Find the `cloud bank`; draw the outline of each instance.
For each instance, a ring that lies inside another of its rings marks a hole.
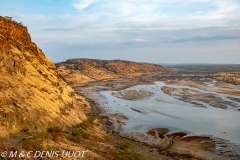
[[[240,63],[240,23],[240,0],[171,0],[167,1],[163,0],[123,0],[119,1],[101,0],[46,0],[35,2],[13,0],[13,3],[3,0],[0,10],[0,15],[9,15],[28,26],[30,32],[33,39],[43,50],[48,57],[55,62],[62,61],[68,58],[81,57],[108,59],[126,59],[138,61],[159,62],[197,62],[220,63]],[[6,9],[11,7],[12,10]]]

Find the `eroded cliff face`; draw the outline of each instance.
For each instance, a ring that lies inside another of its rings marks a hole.
[[[130,77],[141,76],[139,75],[146,74],[163,72],[167,71],[161,65],[146,63],[140,63],[122,60],[108,60],[86,59],[70,59],[65,62],[63,62],[56,64],[58,69],[58,73],[67,81],[71,84],[78,84],[92,81],[105,79],[109,78]]]
[[[70,126],[78,124],[86,118],[84,114],[90,112],[90,107],[83,97],[76,95],[72,89],[63,81],[59,77],[55,66],[32,41],[26,27],[8,18],[4,18],[0,16],[0,129],[1,131],[0,136],[6,136],[10,133],[14,133],[23,129],[36,130],[41,130],[51,125],[57,124],[64,126]]]

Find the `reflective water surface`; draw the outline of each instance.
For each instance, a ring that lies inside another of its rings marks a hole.
[[[114,91],[102,91],[101,94],[104,98],[100,98],[101,102],[104,106],[105,111],[111,114],[121,114],[127,117],[129,119],[121,121],[126,123],[122,127],[120,134],[124,134],[133,132],[137,132],[146,134],[147,131],[153,128],[166,128],[170,129],[170,132],[177,132],[182,131],[192,135],[210,135],[227,140],[231,143],[238,145],[240,145],[240,110],[239,112],[240,103],[233,100],[240,97],[240,96],[237,96],[222,94],[211,91],[212,84],[206,84],[210,89],[203,90],[186,86],[179,86],[167,85],[163,82],[155,82],[155,85],[138,85],[125,90],[145,90],[153,93],[151,96],[140,100],[127,100],[115,97],[110,94]],[[192,103],[182,101],[173,96],[164,93],[161,89],[164,86],[178,88],[186,88],[204,93],[211,93],[218,98],[221,98],[222,100],[231,102],[227,109],[213,107],[207,103],[201,101],[197,101],[204,107],[200,107]],[[234,107],[230,106],[232,102],[236,105]]]

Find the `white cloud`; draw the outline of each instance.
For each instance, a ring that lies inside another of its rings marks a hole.
[[[124,0],[118,1],[98,0],[100,1],[92,0],[83,0],[73,4],[75,7],[82,10],[87,7],[94,3],[98,2],[90,12],[84,13],[87,14],[95,15],[96,18],[93,23],[98,27],[100,26],[103,28],[114,28],[123,27],[128,28],[132,27],[132,29],[141,27],[147,29],[178,29],[202,27],[217,26],[223,26],[228,25],[228,22],[235,23],[237,19],[239,22],[240,6],[236,1],[232,0],[224,1],[226,0],[184,0],[180,2],[176,0],[162,1],[164,0]],[[120,24],[125,24],[125,26],[117,26]]]
[[[146,42],[147,40],[139,38],[135,39],[134,40],[134,41],[139,42]]]
[[[63,19],[67,19],[73,16],[69,13],[63,13],[65,14],[61,14],[57,16]]]
[[[74,7],[80,10],[84,9],[91,5],[92,4],[98,2],[95,0],[79,0],[79,1],[72,4]]]
[[[33,23],[40,22],[44,22],[52,20],[52,17],[50,15],[38,14],[19,14],[16,16],[13,15],[13,19],[14,18],[21,20],[21,21],[30,23],[35,22]]]
[[[48,21],[52,19],[51,16],[40,14],[35,14],[33,15],[28,16],[33,20],[36,21]]]
[[[225,54],[221,60],[223,62],[229,58],[229,62],[239,62],[240,50],[239,44],[240,30],[240,0],[139,0],[122,0],[118,1],[104,0],[64,0],[58,3],[50,0],[47,3],[35,3],[35,1],[29,1],[29,5],[25,5],[19,1],[13,4],[7,0],[2,3],[9,3],[9,5],[0,5],[1,14],[11,16],[18,21],[22,21],[28,28],[34,41],[42,45],[43,49],[47,46],[46,53],[56,53],[55,58],[59,57],[58,52],[62,52],[62,54],[68,56],[69,51],[77,53],[73,57],[79,56],[80,57],[84,54],[88,57],[97,55],[97,51],[103,53],[99,58],[103,55],[108,58],[110,54],[114,58],[119,58],[125,53],[126,57],[133,55],[133,60],[136,57],[142,59],[149,57],[147,53],[153,53],[157,56],[161,53],[159,60],[154,57],[152,61],[160,61],[163,57],[168,57],[169,63],[173,58],[165,53],[172,53],[176,57],[185,53],[185,58],[192,57],[188,59],[197,59],[192,53],[198,53],[200,58],[204,61],[202,54],[205,52],[207,57],[207,53],[213,57],[208,60],[215,60],[216,56],[214,57],[212,53],[219,54]],[[66,45],[66,50],[61,50],[62,43]],[[233,54],[232,61],[227,54]],[[35,7],[34,11],[28,8],[28,7]],[[53,44],[59,44],[55,48]],[[119,55],[114,54],[119,51]],[[84,52],[80,50],[85,48]],[[81,48],[77,48],[79,44]],[[141,55],[137,55],[141,52]]]

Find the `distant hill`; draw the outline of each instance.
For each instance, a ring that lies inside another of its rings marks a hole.
[[[145,63],[141,63],[123,60],[107,60],[89,59],[83,58],[85,59],[70,59],[64,62],[58,63],[56,65],[58,69],[58,73],[63,77],[64,77],[66,81],[74,83],[82,83],[90,81],[100,80],[109,78],[130,77],[139,76],[143,74],[157,73],[166,71],[166,69],[160,65],[156,64]]]
[[[163,66],[167,68],[176,69],[182,71],[198,72],[207,73],[227,72],[240,72],[240,64],[207,64],[202,63],[198,64],[164,64]]]

